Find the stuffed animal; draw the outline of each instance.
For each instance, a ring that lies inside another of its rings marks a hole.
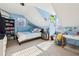
[[[66,39],[64,38],[62,33],[60,33],[56,36],[56,40],[55,40],[57,45],[61,46],[63,48],[66,44]]]

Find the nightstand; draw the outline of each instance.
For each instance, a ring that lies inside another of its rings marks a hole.
[[[41,35],[42,39],[48,40],[49,39],[49,35],[47,31],[42,30],[41,34],[42,33]]]

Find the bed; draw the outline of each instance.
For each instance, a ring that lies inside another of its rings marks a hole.
[[[67,44],[72,45],[78,46],[79,48],[79,35],[63,35],[66,39]]]
[[[17,34],[16,34],[18,38],[17,41],[18,39],[19,44],[25,41],[34,39],[35,38],[41,37],[41,32],[17,32]]]

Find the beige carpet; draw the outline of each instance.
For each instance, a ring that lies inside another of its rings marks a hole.
[[[47,41],[43,42],[37,45],[39,48],[45,51],[50,47],[51,47],[51,46],[53,43],[53,41]]]
[[[16,40],[11,41],[13,40],[9,41],[8,42],[7,52],[6,55],[11,56],[11,55],[14,56],[19,56],[17,55],[22,56],[79,56],[79,49],[74,49],[67,46],[68,47],[62,48],[58,46],[54,45],[53,41],[48,41],[41,39],[37,39],[35,40],[23,43],[22,45],[19,45]],[[34,50],[33,51],[33,49],[34,49]],[[30,51],[30,52],[29,53],[29,51]]]
[[[35,46],[33,46],[17,52],[12,54],[12,56],[36,56],[39,55],[40,53],[43,53],[43,51],[42,50],[46,51],[51,45],[53,42],[52,41],[46,41],[39,44]],[[37,47],[37,46],[39,46]],[[38,47],[40,47],[38,48]],[[39,48],[40,48],[40,49]],[[42,50],[41,50],[42,49]]]
[[[37,40],[34,40],[23,43],[22,43],[20,46],[16,40],[9,40],[8,43],[7,48],[6,55],[10,56],[15,53],[19,51],[21,51],[27,48],[29,48],[33,46],[37,46],[36,45],[41,43],[45,41],[46,40],[39,39],[35,39]]]

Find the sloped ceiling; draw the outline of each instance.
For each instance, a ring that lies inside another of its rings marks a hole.
[[[37,7],[46,11],[50,13],[50,14],[54,14],[55,16],[55,12],[52,6],[53,5],[48,3],[46,4],[33,4],[25,3],[25,6],[21,6],[20,3],[3,3],[5,4],[0,4],[0,8],[1,8],[9,12],[22,15],[26,17],[32,24],[39,26],[43,28],[44,27],[49,26],[48,22],[43,19],[43,17],[41,17],[41,16],[38,12],[34,7]]]
[[[31,6],[40,8],[50,13],[51,14],[55,14],[54,10],[52,6],[52,4],[46,3],[37,3],[39,4],[35,3],[36,4],[32,3],[25,3],[25,6],[21,6],[20,3],[0,3],[0,8],[1,8],[7,11],[15,13],[21,14],[25,15],[27,8],[27,7]]]

